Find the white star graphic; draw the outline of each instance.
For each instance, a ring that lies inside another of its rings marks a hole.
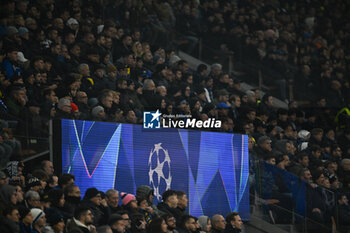
[[[151,121],[152,122],[160,116],[161,116],[161,112],[160,114],[159,110],[157,110],[156,113],[153,113],[151,114],[153,117]]]

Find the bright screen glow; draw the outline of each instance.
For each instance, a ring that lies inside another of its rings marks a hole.
[[[211,216],[218,213],[225,215],[233,211],[239,212],[243,220],[249,220],[249,186],[248,137],[243,135],[187,130],[171,129],[143,130],[141,125],[137,125],[71,120],[62,120],[62,172],[74,174],[76,178],[75,182],[80,188],[83,195],[88,187],[94,187],[103,191],[114,188],[122,192],[135,193],[138,186],[147,184],[155,189],[155,203],[161,200],[161,195],[166,189],[181,190],[186,192],[189,200],[188,213],[195,216],[207,215]]]

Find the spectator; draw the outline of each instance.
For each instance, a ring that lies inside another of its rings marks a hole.
[[[40,233],[42,232],[42,228],[46,225],[46,218],[45,214],[41,209],[37,208],[32,208],[30,211],[33,217],[33,221],[32,224],[33,230]]]
[[[146,226],[147,224],[142,214],[135,214],[131,216],[131,232],[141,233],[145,233],[146,231]]]
[[[211,232],[212,225],[211,222],[210,218],[207,216],[201,216],[197,218],[199,219],[198,220],[200,225],[200,230],[205,232],[207,233]]]
[[[96,229],[94,225],[92,225],[94,220],[94,217],[91,211],[88,207],[84,206],[79,206],[81,207],[76,208],[74,212],[74,217],[71,219],[67,221],[67,226],[66,228],[68,232],[88,232],[92,233],[96,232]]]
[[[6,47],[6,58],[3,60],[1,65],[3,70],[4,70],[8,79],[10,79],[15,76],[21,76],[22,72],[21,68],[19,67],[17,63],[18,55],[18,48],[15,47],[15,45],[10,46]],[[18,30],[14,27],[10,27],[10,29],[8,29],[8,33],[12,33],[14,34],[18,33]]]
[[[55,117],[59,118],[63,118],[72,119],[73,117],[72,113],[71,112],[71,101],[69,99],[65,98],[61,98],[58,102],[57,109],[55,116]]]
[[[40,208],[40,196],[38,192],[32,190],[28,190],[30,191],[26,192],[24,197],[25,199],[25,203],[28,208]]]
[[[29,208],[22,206],[19,208],[20,220],[20,232],[23,232],[28,233],[33,232],[32,225],[34,219],[31,211]]]
[[[118,205],[119,201],[119,193],[118,191],[113,189],[110,189],[106,191],[106,195],[107,203],[109,210],[110,214],[114,214],[123,209]]]
[[[160,202],[157,207],[158,207],[159,210],[165,213],[170,213],[176,216],[176,210],[178,202],[177,195],[176,191],[172,190],[167,190],[162,194],[162,198],[163,202]],[[177,219],[178,222],[180,222],[180,219]]]
[[[157,207],[153,203],[154,194],[154,190],[150,187],[146,185],[142,185],[137,188],[136,195],[138,197],[144,197],[148,201],[148,205],[153,209],[153,214],[156,215],[160,216],[163,215],[163,212],[160,212]]]
[[[308,168],[309,164],[309,159],[308,154],[304,152],[297,153],[296,160],[289,170],[291,172],[295,174],[296,175],[298,175],[302,169]]]
[[[350,210],[347,196],[344,194],[340,194],[338,198],[338,205],[339,205],[338,209],[339,223],[342,225],[349,225],[350,221]]]
[[[187,215],[183,215],[181,219],[181,226],[182,232],[187,233],[192,233],[196,232],[195,219],[193,216]]]
[[[41,168],[48,176],[53,175],[54,171],[53,163],[52,162],[47,160],[43,160],[41,163]]]
[[[101,193],[95,188],[90,188],[86,190],[82,203],[82,204],[88,207],[91,211],[94,217],[93,221],[95,226],[97,226],[104,225],[106,222],[107,217],[108,219],[108,211],[107,207],[102,205],[101,202]]]
[[[64,212],[73,213],[74,213],[74,210],[79,206],[81,199],[81,195],[80,188],[77,186],[73,184],[70,184],[65,186],[64,191],[65,203],[64,208],[66,211]]]
[[[69,185],[74,184],[75,179],[74,175],[65,173],[66,174],[62,174],[59,178],[58,183],[61,188],[64,189]],[[80,194],[80,189],[79,192]]]
[[[211,220],[212,224],[212,232],[215,233],[220,233],[224,232],[224,231],[226,227],[226,223],[225,219],[222,215],[218,214],[217,214],[213,216]]]
[[[155,218],[150,224],[147,230],[147,233],[166,233],[167,231],[167,225],[164,219],[162,218]]]
[[[3,216],[4,216],[1,221],[1,225],[0,229],[5,233],[19,233],[20,231],[19,223],[20,219],[20,215],[18,209],[18,207],[10,206],[9,206],[5,208],[3,212]]]
[[[123,217],[118,214],[112,214],[109,219],[108,224],[111,228],[113,232],[124,233],[125,231],[125,226],[124,222]]]
[[[234,212],[232,212],[226,216],[226,227],[224,232],[226,233],[241,232],[243,224],[241,218],[238,213]]]
[[[177,219],[181,219],[183,215],[186,215],[186,209],[188,205],[188,201],[186,193],[182,191],[176,191],[177,195],[178,202],[177,205],[176,210],[177,208],[177,216],[174,217]]]
[[[263,136],[261,137],[260,137],[257,143],[258,146],[256,148],[256,153],[260,159],[264,159],[266,158],[270,155],[272,150],[271,145],[271,141],[269,137],[267,136]]]
[[[131,228],[131,220],[127,211],[123,210],[121,211],[120,211],[116,214],[120,214],[118,215],[122,216],[124,222],[125,230],[126,233],[129,232],[130,232]],[[135,212],[137,215],[136,209]]]
[[[43,232],[45,233],[47,232],[62,233],[64,232],[65,225],[64,221],[63,216],[62,216],[55,212],[48,214],[46,214],[48,224],[44,227]]]
[[[167,232],[174,233],[178,233],[177,228],[177,223],[175,217],[171,214],[164,214],[162,217],[165,221],[167,225]]]
[[[121,194],[122,206],[124,209],[124,210],[128,211],[129,214],[136,213],[137,211],[137,201],[134,195],[122,192]]]

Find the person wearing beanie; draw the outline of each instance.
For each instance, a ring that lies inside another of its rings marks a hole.
[[[80,113],[79,110],[78,106],[74,103],[71,103],[71,111],[72,113],[76,119],[79,118]]]
[[[30,211],[32,215],[33,219],[32,225],[33,229],[33,232],[37,232],[40,233],[42,232],[42,228],[46,225],[46,219],[45,214],[41,209],[37,208],[32,208]]]
[[[138,209],[136,197],[132,194],[127,194],[129,193],[122,192],[121,194],[122,206],[125,210],[129,212],[129,215],[133,214],[138,212]]]
[[[94,107],[91,112],[91,114],[93,118],[94,121],[104,121],[106,119],[106,115],[103,107],[99,105],[95,107]]]
[[[94,225],[97,226],[103,225],[107,223],[108,218],[109,214],[108,211],[108,207],[102,205],[102,197],[100,192],[95,188],[90,188],[86,190],[82,203],[82,204],[90,208],[91,211],[94,216]]]
[[[34,191],[39,192],[42,188],[40,180],[36,177],[33,176],[29,178],[27,182],[27,186],[28,190],[30,190]]]
[[[52,211],[48,211],[47,213],[46,211],[46,216],[48,225],[44,227],[44,228],[43,232],[48,233],[63,233],[65,225],[63,216],[58,213],[59,212]]]
[[[33,217],[30,209],[24,206],[20,206],[18,210],[20,215],[20,232],[23,233],[31,233],[33,232],[32,225],[33,221]]]

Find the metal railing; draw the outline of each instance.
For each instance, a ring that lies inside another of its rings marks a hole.
[[[284,229],[288,226],[291,228],[289,232],[335,232],[336,226],[339,226],[337,212],[338,214],[338,206],[336,193],[323,187],[312,188],[310,185],[293,174],[276,166],[267,163],[263,161],[255,161],[251,170],[251,194],[251,203],[253,207],[253,214],[260,216],[263,219]],[[312,201],[315,197],[310,197],[310,193],[321,195],[323,201],[323,208],[320,207],[322,213],[313,212]]]

